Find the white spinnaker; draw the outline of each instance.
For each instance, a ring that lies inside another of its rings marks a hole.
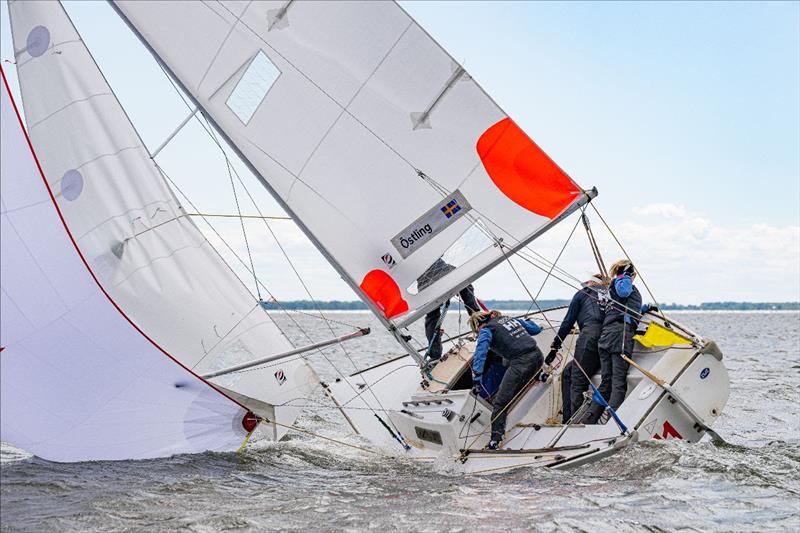
[[[36,163],[11,100],[4,72],[0,100],[0,202],[2,206],[0,269],[0,310],[0,438],[43,458],[54,461],[117,460],[162,457],[180,453],[236,450],[247,434],[241,422],[247,411],[181,366],[138,330],[104,293],[81,256],[60,216]]]
[[[378,313],[391,320],[410,320],[505,258],[504,254],[537,236],[587,196],[524,134],[443,49],[392,1],[146,2],[115,0],[116,9],[213,120],[322,251]],[[420,288],[415,281],[441,256],[455,268]],[[449,202],[460,197],[461,215],[446,217]]]
[[[83,253],[105,289],[151,338],[199,374],[243,361],[289,350],[292,345],[192,222],[170,190],[61,5],[56,2],[12,2],[9,7],[20,88],[30,137],[67,223]],[[271,366],[217,379],[222,385],[239,393],[274,405],[303,404],[315,380],[310,368],[298,357]],[[288,406],[277,409],[279,421],[291,425],[300,409]],[[274,375],[281,370],[285,380]]]

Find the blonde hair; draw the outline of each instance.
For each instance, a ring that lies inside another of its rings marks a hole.
[[[480,311],[472,314],[469,319],[469,324],[473,332],[477,333],[479,326],[487,320],[491,318],[502,316],[502,312],[495,310],[491,310],[489,311]]]
[[[627,267],[632,266],[632,262],[627,259],[621,259],[612,264],[609,270],[609,276],[614,279],[621,272],[627,268]],[[635,270],[634,273],[635,276]]]

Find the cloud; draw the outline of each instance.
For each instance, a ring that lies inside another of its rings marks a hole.
[[[686,218],[688,215],[684,207],[669,203],[654,203],[645,206],[632,208],[634,213],[641,216],[646,216],[653,215],[668,218]]]
[[[793,225],[779,227],[757,222],[743,227],[731,227],[718,224],[704,216],[689,212],[685,208],[671,204],[652,204],[634,209],[636,219],[614,224],[613,229],[658,300],[664,302],[695,303],[724,300],[755,301],[800,301],[800,227]],[[594,263],[584,236],[575,236],[558,265],[582,278],[593,269]],[[548,258],[555,258],[572,226],[568,221],[531,246]],[[599,221],[591,216],[593,229],[607,264],[622,256],[620,249]],[[548,285],[549,289],[542,294],[553,298],[558,295],[558,287]],[[646,300],[651,298],[642,290]],[[639,288],[645,289],[640,279]]]
[[[614,224],[613,229],[631,256],[659,302],[695,303],[724,300],[753,301],[800,301],[800,226],[776,227],[762,222],[736,228],[721,225],[708,218],[672,204],[660,203],[634,208],[636,219]],[[284,248],[315,298],[354,300],[356,296],[296,226],[290,220],[271,223]],[[249,242],[258,274],[279,299],[307,299],[305,291],[261,221],[247,223]],[[501,298],[529,299],[527,293],[507,264],[502,265],[475,283],[476,289],[482,299]],[[574,286],[597,270],[583,229],[579,224],[558,265],[579,279],[570,281]],[[557,257],[576,221],[575,217],[571,217],[530,245],[536,252],[551,260]],[[592,226],[605,260],[608,264],[623,256],[619,248],[600,222],[589,211]],[[546,275],[518,258],[514,264],[529,290],[535,295]],[[231,220],[221,231],[243,259],[248,261],[238,220]],[[575,290],[570,286],[550,277],[539,298],[568,298]],[[236,267],[243,280],[252,285],[252,278],[240,267]],[[651,301],[640,279],[638,284],[646,301]],[[220,243],[212,238],[212,243],[220,249]]]

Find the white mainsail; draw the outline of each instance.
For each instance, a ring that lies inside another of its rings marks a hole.
[[[244,423],[253,423],[252,414],[171,359],[157,344],[145,336],[122,312],[96,279],[60,214],[51,189],[40,172],[11,99],[4,72],[0,100],[0,202],[2,206],[0,273],[2,320],[0,324],[0,438],[50,461],[68,461],[152,458],[211,450],[226,451],[237,449],[247,434]]]
[[[253,296],[231,271],[175,198],[64,10],[58,2],[12,2],[9,8],[18,75],[28,130],[47,179],[76,242],[105,289],[138,326],[184,364],[201,374],[239,361],[287,351],[293,347]],[[292,424],[300,410],[290,404],[303,403],[316,379],[302,358],[294,357],[269,366],[218,379],[220,384],[237,393],[279,407],[274,414],[282,424]],[[286,431],[276,428],[276,437]],[[261,415],[273,417],[272,411]]]
[[[222,132],[332,264],[387,325],[407,324],[501,261],[589,198],[483,91],[465,70],[395,3],[379,1],[147,2],[116,0],[115,8]],[[449,267],[437,269],[441,257]]]

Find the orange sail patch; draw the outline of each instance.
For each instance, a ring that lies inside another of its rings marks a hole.
[[[487,172],[494,183],[508,198],[528,210],[551,219],[556,217],[570,204],[575,200],[580,190],[572,181],[510,118],[506,117],[487,129],[478,140],[476,148],[479,156]]]
[[[388,320],[409,310],[407,302],[402,298],[400,288],[390,275],[381,270],[371,270],[364,278],[360,285],[362,290],[381,310]]]

